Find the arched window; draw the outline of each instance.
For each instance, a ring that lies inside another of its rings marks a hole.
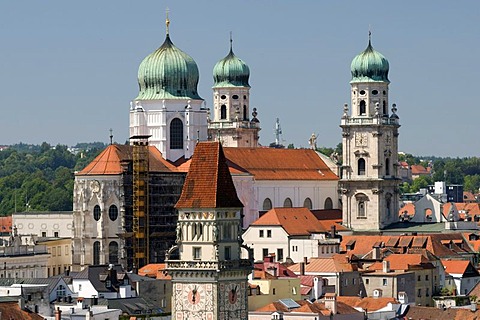
[[[311,199],[307,197],[304,201],[304,205],[303,205],[305,208],[312,209],[312,203]]]
[[[328,210],[333,209],[333,202],[331,198],[329,197],[328,196],[325,200],[324,207],[324,209]]]
[[[95,241],[93,245],[93,265],[99,265],[100,263],[100,243],[99,241]]]
[[[225,120],[227,117],[227,112],[226,105],[221,105],[220,112],[220,119]]]
[[[365,175],[366,164],[365,159],[361,158],[358,161],[358,175]]]
[[[390,175],[390,163],[389,158],[386,158],[385,161],[385,175],[388,176]]]
[[[292,206],[292,200],[290,198],[286,198],[284,202],[284,203],[283,207],[287,208],[291,208]]]
[[[183,122],[178,118],[176,118],[171,121],[170,126],[170,149],[183,149]]]
[[[110,217],[111,221],[115,221],[117,219],[118,215],[118,209],[116,205],[111,205],[109,208],[109,219]]]
[[[247,108],[245,104],[243,107],[243,119],[244,121],[248,120]]]
[[[271,210],[272,208],[272,203],[270,199],[268,198],[266,198],[263,203],[263,210]]]
[[[386,196],[386,213],[388,218],[390,218],[391,212],[391,198],[392,196],[389,192]]]
[[[360,103],[359,115],[366,115],[366,104],[365,100],[361,100]]]
[[[118,262],[118,249],[119,247],[117,242],[115,241],[111,241],[109,244],[109,263],[113,264],[117,264]]]
[[[360,218],[366,218],[366,214],[365,203],[364,201],[359,201],[358,204],[358,208],[357,217]]]
[[[386,102],[387,101],[383,100],[383,113],[386,117],[388,114],[388,112]]]
[[[93,216],[96,221],[100,221],[99,220],[101,217],[101,210],[99,205],[96,205],[93,210]]]

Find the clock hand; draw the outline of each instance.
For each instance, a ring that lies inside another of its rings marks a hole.
[[[197,286],[194,286],[194,289],[192,291],[192,301],[194,304],[196,300]]]

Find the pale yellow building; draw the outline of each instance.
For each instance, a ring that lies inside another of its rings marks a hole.
[[[72,239],[70,238],[61,238],[55,239],[45,240],[38,243],[44,245],[45,245],[50,256],[47,262],[47,266],[46,267],[47,271],[46,273],[47,277],[58,275],[63,273],[67,270],[71,270],[72,262],[72,251],[71,253]]]

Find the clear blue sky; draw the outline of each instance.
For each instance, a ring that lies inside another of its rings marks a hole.
[[[199,92],[210,107],[212,99],[212,67],[228,53],[229,31],[233,32],[235,53],[249,65],[251,72],[251,107],[257,107],[262,127],[260,142],[266,145],[274,140],[274,118],[280,118],[285,144],[292,143],[297,147],[306,146],[312,131],[319,134],[317,145],[334,146],[341,141],[340,121],[343,103],[350,102],[349,89],[351,59],[366,47],[369,27],[372,31],[372,45],[390,61],[390,103],[397,103],[401,124],[400,133],[400,150],[418,155],[465,156],[478,156],[480,152],[479,130],[480,108],[477,95],[480,89],[480,1],[285,1],[281,0],[135,1],[127,0],[31,1],[0,1],[0,95],[1,99],[0,144],[49,142],[72,145],[78,142],[103,141],[108,143],[109,128],[113,128],[116,141],[122,143],[127,139],[129,103],[138,93],[136,74],[141,60],[162,44],[165,36],[165,8],[170,7],[171,37],[175,45],[193,57],[200,70]]]

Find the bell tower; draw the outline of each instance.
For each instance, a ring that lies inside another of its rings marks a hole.
[[[253,255],[251,250],[242,244],[241,210],[243,206],[238,198],[220,142],[200,142],[196,147],[181,195],[176,207],[179,211],[177,227],[177,244],[169,251],[169,255],[178,250],[179,260],[167,259],[167,269],[172,278],[173,289],[172,306],[172,319],[248,319],[247,292],[248,286],[247,277],[253,268]],[[248,250],[249,259],[241,259],[241,250]]]
[[[398,153],[398,140],[399,118],[396,113],[397,109],[393,103],[390,114],[388,108],[388,93],[390,81],[388,79],[389,63],[383,55],[373,49],[369,34],[369,42],[367,48],[353,59],[351,66],[351,113],[347,104],[344,107],[344,113],[341,120],[343,151],[343,158],[342,175],[339,184],[339,190],[342,199],[343,221],[344,225],[355,230],[379,230],[399,220],[397,219],[400,180],[397,173]]]
[[[224,147],[257,147],[259,138],[260,124],[257,118],[257,111],[254,107],[250,117],[250,102],[249,89],[250,91],[249,78],[250,72],[247,65],[233,53],[232,44],[232,40],[230,37],[230,49],[229,54],[215,65],[213,72],[214,83],[213,90],[213,108],[208,127],[209,140],[221,142]]]

